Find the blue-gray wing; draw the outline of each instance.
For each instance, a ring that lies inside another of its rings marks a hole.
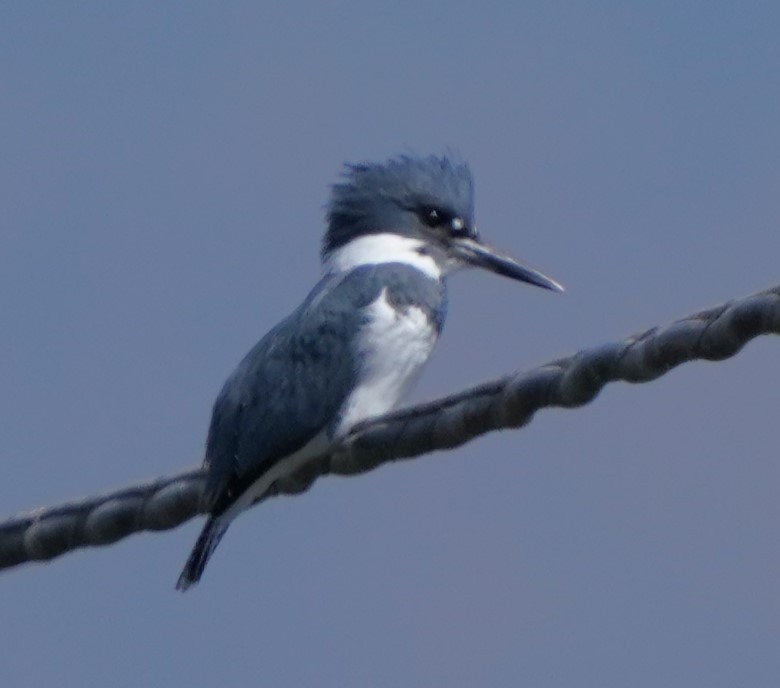
[[[208,471],[206,498],[214,513],[220,513],[276,462],[303,447],[334,420],[354,383],[356,372],[353,350],[344,334],[359,326],[360,304],[347,300],[342,278],[335,276],[324,279],[296,311],[273,329],[252,348],[226,382],[215,403],[207,441],[205,465]],[[369,302],[372,294],[364,294],[363,298]]]
[[[219,514],[278,461],[300,449],[321,432],[333,429],[339,418],[339,413],[355,384],[359,370],[358,354],[353,344],[353,337],[364,324],[365,307],[375,301],[384,288],[389,298],[398,308],[413,304],[424,308],[439,328],[444,316],[445,299],[442,285],[408,266],[386,264],[360,267],[348,273],[326,276],[294,313],[267,334],[246,356],[226,382],[215,404],[207,442],[205,465],[208,471],[206,498],[213,514]]]

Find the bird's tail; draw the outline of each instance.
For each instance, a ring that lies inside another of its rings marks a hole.
[[[229,521],[210,515],[178,579],[176,586],[177,590],[185,591],[192,585],[197,583],[200,579],[207,563],[220,541],[229,526]]]

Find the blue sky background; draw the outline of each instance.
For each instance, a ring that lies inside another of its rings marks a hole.
[[[477,213],[485,238],[561,280],[570,289],[563,298],[475,272],[453,277],[446,333],[413,399],[427,399],[651,326],[780,282],[780,10],[775,2],[190,3],[3,3],[0,20],[0,510],[7,515],[184,469],[199,463],[213,399],[227,374],[253,342],[297,304],[316,280],[324,201],[343,161],[376,160],[401,152],[457,151],[470,161],[477,181]],[[780,461],[777,450],[779,342],[766,337],[727,363],[688,365],[647,386],[612,385],[587,409],[544,412],[526,430],[495,434],[459,449],[350,479],[327,478],[302,497],[275,500],[236,521],[196,590],[181,596],[172,587],[202,522],[0,574],[0,680],[4,686],[478,686],[776,686],[780,670]]]

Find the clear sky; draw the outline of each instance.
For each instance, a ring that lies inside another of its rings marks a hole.
[[[485,238],[564,282],[569,293],[559,296],[486,275],[463,273],[451,279],[450,312],[443,339],[413,399],[427,399],[634,332],[780,282],[780,6],[774,2],[485,2],[2,3],[0,22],[0,508],[5,515],[173,473],[199,463],[213,399],[227,374],[255,341],[298,303],[317,279],[324,202],[343,162],[382,159],[397,153],[456,151],[471,162],[477,185],[477,216]],[[202,521],[0,574],[0,683],[4,686],[297,686],[775,687],[780,675],[780,461],[777,438],[780,344],[765,337],[728,362],[689,364],[650,385],[612,385],[587,409],[543,412],[524,431],[497,433],[459,449],[349,479],[325,478],[304,496],[276,500],[245,515],[232,526],[199,587],[183,596],[172,589]]]

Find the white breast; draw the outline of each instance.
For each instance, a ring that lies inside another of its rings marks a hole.
[[[359,421],[388,412],[402,399],[416,381],[436,342],[437,334],[426,315],[420,308],[410,306],[398,311],[388,302],[386,290],[382,290],[378,298],[368,309],[366,326],[361,330],[358,346],[359,359],[358,384],[342,409],[342,418],[336,432],[337,437],[346,433]]]

